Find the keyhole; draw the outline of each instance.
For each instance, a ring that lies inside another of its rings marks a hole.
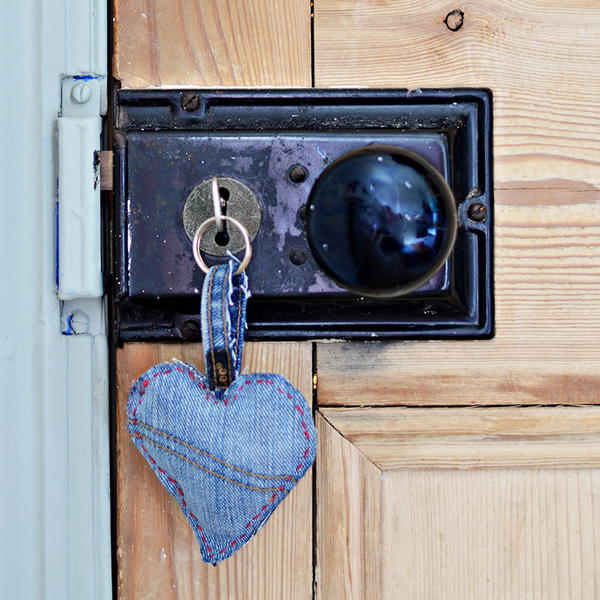
[[[223,247],[227,246],[230,240],[230,237],[227,230],[227,223],[224,221],[223,232],[217,232],[215,236],[215,243],[220,246]],[[221,186],[219,189],[219,194],[221,201],[222,216],[227,216],[227,203],[230,197],[230,191],[225,187]]]

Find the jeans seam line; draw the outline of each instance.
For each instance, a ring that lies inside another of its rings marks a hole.
[[[289,480],[294,478],[290,475],[277,475],[273,476],[251,472],[228,462],[204,450],[202,450],[183,440],[173,435],[135,419],[130,419],[129,422],[135,426],[140,426],[165,437],[194,451],[217,461],[225,466],[250,476],[263,479],[284,480]]]
[[[165,451],[191,464],[212,475],[230,483],[258,492],[274,492],[279,490],[279,487],[263,488],[246,484],[230,478],[211,470],[197,462],[152,440],[149,436],[136,432],[136,435],[152,444],[156,447]],[[289,476],[288,481],[295,481],[295,477]]]

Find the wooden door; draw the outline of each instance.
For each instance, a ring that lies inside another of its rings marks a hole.
[[[600,406],[600,222],[600,108],[600,4],[595,0],[469,0],[456,6],[439,0],[283,0],[116,0],[114,74],[124,88],[241,86],[272,87],[490,87],[494,93],[496,338],[486,341],[286,343],[249,343],[245,368],[282,372],[310,398],[315,374],[319,452],[316,466],[251,543],[219,567],[204,566],[187,522],[129,442],[123,411],[129,385],[151,364],[172,357],[199,363],[199,345],[128,344],[117,351],[117,533],[118,595],[120,599],[372,599],[600,599]]]

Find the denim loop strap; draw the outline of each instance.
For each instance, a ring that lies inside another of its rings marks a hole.
[[[211,390],[225,390],[238,376],[241,368],[246,306],[248,295],[247,277],[244,272],[235,276],[238,264],[231,260],[224,264],[214,266],[210,268],[205,278],[202,292],[201,315],[202,337],[208,379]]]

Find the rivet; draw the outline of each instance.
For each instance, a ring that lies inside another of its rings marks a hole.
[[[290,251],[289,256],[290,262],[295,265],[303,265],[306,260],[306,254],[303,250],[299,249],[294,249]]]
[[[296,165],[291,167],[288,173],[288,176],[291,181],[296,184],[304,182],[308,176],[308,172],[305,167],[300,165]]]

